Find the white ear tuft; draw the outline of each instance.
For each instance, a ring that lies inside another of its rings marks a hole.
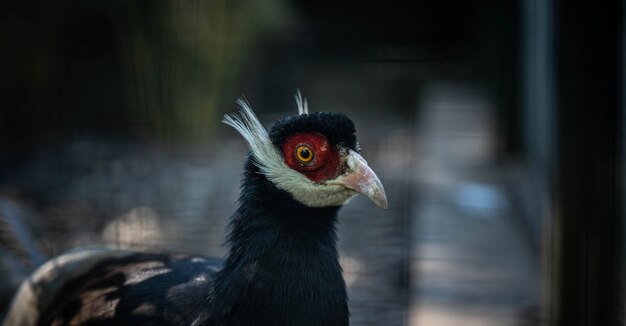
[[[297,93],[294,96],[298,109],[300,115],[306,114],[310,113],[308,111],[308,104],[306,98],[303,98],[299,89],[297,89]]]
[[[243,98],[239,98],[236,102],[241,109],[239,115],[233,114],[224,116],[222,122],[235,128],[245,139],[254,157],[254,164],[260,168],[261,172],[267,175],[270,171],[282,168],[284,164],[282,154],[271,141],[267,131],[262,125],[252,110],[248,102]]]

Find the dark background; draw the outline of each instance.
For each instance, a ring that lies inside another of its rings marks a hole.
[[[6,276],[0,291],[0,311],[5,309],[18,282],[45,258],[78,246],[105,245],[151,251],[168,251],[223,255],[223,231],[237,198],[240,168],[247,149],[238,135],[220,122],[223,115],[235,111],[234,100],[244,94],[267,128],[277,118],[297,112],[292,95],[300,88],[313,111],[340,111],[354,119],[365,156],[385,184],[391,209],[382,212],[360,197],[342,209],[339,233],[342,261],[349,287],[353,325],[617,325],[622,323],[622,240],[623,92],[622,76],[623,2],[609,1],[598,4],[562,0],[470,1],[227,1],[223,0],[91,1],[65,0],[51,2],[33,1],[0,3],[0,200],[2,273]]]

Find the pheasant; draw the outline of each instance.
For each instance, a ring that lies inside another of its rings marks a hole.
[[[307,102],[298,92],[296,98],[299,114],[278,120],[268,133],[245,100],[239,98],[240,114],[225,115],[223,122],[235,128],[247,142],[250,151],[245,162],[238,208],[231,218],[227,240],[229,251],[224,259],[187,255],[141,253],[123,250],[99,249],[81,249],[70,251],[47,262],[21,284],[3,324],[8,326],[41,325],[334,325],[349,325],[346,287],[338,258],[336,227],[339,208],[358,194],[363,194],[381,208],[387,208],[387,199],[381,182],[361,155],[353,122],[343,114],[317,112],[309,114]]]

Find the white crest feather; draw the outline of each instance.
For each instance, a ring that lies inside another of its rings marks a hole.
[[[309,113],[308,108],[308,104],[306,98],[303,98],[299,89],[297,89],[297,93],[294,96],[298,109],[299,113],[299,115],[307,114]]]
[[[315,207],[336,206],[341,205],[354,196],[357,192],[338,185],[313,182],[302,174],[290,168],[284,161],[282,153],[279,148],[272,143],[268,133],[258,119],[245,99],[239,98],[236,102],[241,109],[239,114],[225,115],[222,122],[235,128],[244,138],[248,145],[253,156],[253,162],[266,177],[270,181],[277,187],[288,192],[297,200],[307,206]],[[308,114],[307,101],[302,99],[300,92],[296,93],[296,101],[301,114]]]
[[[276,147],[272,143],[266,130],[262,125],[252,110],[248,102],[244,98],[239,98],[236,102],[241,109],[238,115],[225,115],[222,122],[235,128],[245,139],[254,157],[254,164],[258,166],[263,174],[268,175],[269,171],[281,168],[284,164],[282,155]]]

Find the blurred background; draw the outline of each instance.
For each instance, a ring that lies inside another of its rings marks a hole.
[[[339,246],[349,292],[352,325],[619,325],[623,323],[623,210],[623,93],[623,1],[588,2],[559,0],[403,1],[211,0],[3,1],[0,10],[0,278],[0,318],[19,282],[43,260],[77,246],[104,245],[141,250],[223,255],[224,230],[236,203],[242,163],[248,149],[235,131],[219,122],[224,114],[236,111],[234,100],[244,94],[267,128],[278,118],[297,113],[293,95],[300,88],[312,111],[342,111],[355,121],[364,155],[387,189],[390,210],[379,210],[362,197],[354,200],[340,212]]]

